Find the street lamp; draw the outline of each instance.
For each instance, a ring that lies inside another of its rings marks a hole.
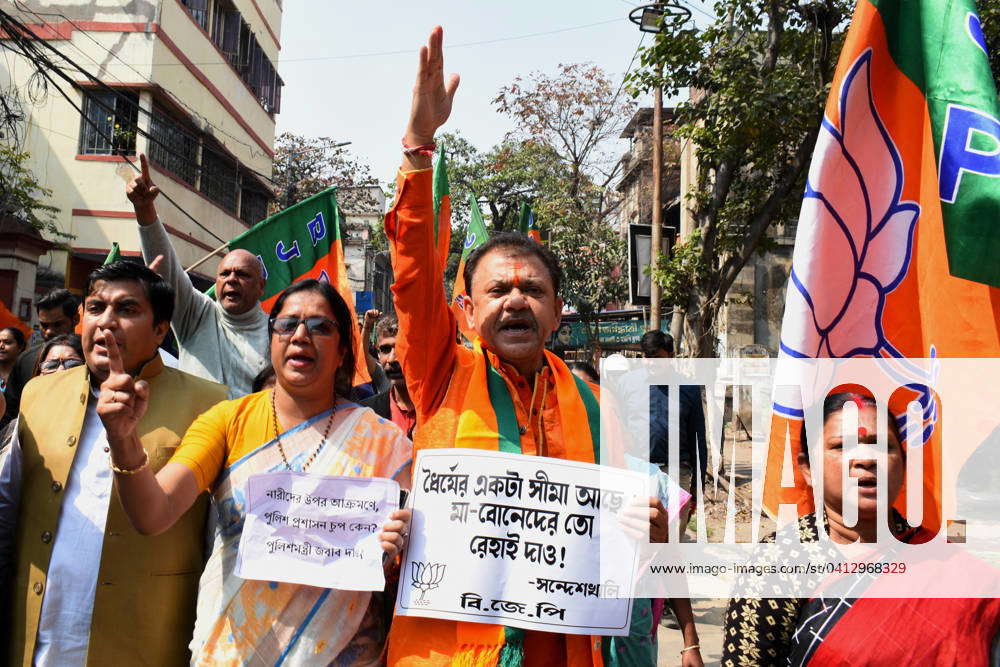
[[[640,31],[650,33],[661,33],[668,26],[679,25],[691,18],[691,11],[679,4],[668,2],[662,2],[637,7],[629,13],[629,19],[639,27]]]
[[[653,124],[653,146],[652,153],[653,179],[651,237],[649,268],[651,276],[650,287],[650,329],[661,330],[661,288],[652,276],[660,253],[662,241],[662,169],[663,163],[662,146],[663,142],[662,121],[662,88],[658,84],[654,89]],[[660,33],[669,27],[679,26],[691,18],[691,12],[686,8],[676,3],[664,2],[637,7],[629,13],[629,19],[639,27],[640,31],[651,33]]]

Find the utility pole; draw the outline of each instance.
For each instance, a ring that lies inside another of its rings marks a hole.
[[[654,90],[653,122],[652,135],[653,144],[652,151],[652,175],[653,181],[652,204],[652,226],[649,269],[651,274],[655,270],[661,249],[662,223],[662,178],[663,156],[662,86],[656,86]],[[651,330],[657,330],[661,329],[661,288],[657,281],[652,278],[650,282]]]
[[[653,141],[652,156],[653,183],[652,204],[652,226],[649,268],[651,274],[656,267],[662,246],[662,178],[663,154],[662,86],[656,86],[653,91],[654,97],[652,137]],[[635,7],[629,14],[629,20],[638,26],[640,31],[657,34],[678,29],[691,18],[691,11],[677,2],[666,1]],[[651,275],[650,290],[650,329],[661,330],[661,288]],[[658,77],[663,78],[661,69]]]

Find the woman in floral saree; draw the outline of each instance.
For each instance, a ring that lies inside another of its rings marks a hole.
[[[285,583],[242,579],[233,574],[245,518],[247,479],[254,474],[290,470],[327,475],[392,478],[407,486],[412,445],[397,427],[347,400],[354,365],[352,340],[354,325],[344,300],[326,284],[310,279],[291,286],[277,299],[270,322],[271,360],[278,379],[275,388],[218,404],[197,418],[170,461],[155,477],[149,470],[133,431],[144,408],[148,388],[123,373],[114,373],[103,388],[98,410],[108,431],[119,494],[132,523],[143,534],[158,534],[174,523],[204,490],[213,493],[219,514],[212,554],[201,579],[196,627],[190,647],[196,664],[378,664],[385,639],[378,606],[370,592],[345,591]],[[401,549],[410,517],[409,510],[396,510],[385,525],[379,539],[390,563]]]

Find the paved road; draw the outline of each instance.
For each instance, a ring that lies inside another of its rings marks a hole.
[[[720,660],[723,635],[723,623],[727,599],[695,599],[692,604],[698,631],[702,657],[706,666],[718,665]],[[681,632],[661,625],[658,635],[658,667],[667,667],[680,665],[679,651],[683,646]]]
[[[724,616],[729,599],[694,599],[693,608],[698,631],[702,657],[706,666],[719,665],[722,651]],[[723,456],[728,465],[732,465],[736,476],[737,486],[741,486],[750,481],[751,449],[749,441],[741,439],[737,442],[735,458],[732,453],[733,443],[731,437],[726,437],[724,447]],[[679,650],[683,647],[681,632],[661,625],[658,635],[658,667],[676,666],[680,664]],[[717,503],[719,511],[708,511],[707,524],[710,531],[724,531],[725,505],[729,486],[721,490],[717,498],[705,497],[708,508]],[[724,477],[728,479],[728,469]]]

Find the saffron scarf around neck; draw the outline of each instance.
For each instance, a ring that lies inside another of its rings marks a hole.
[[[473,348],[482,361],[474,367],[458,422],[455,443],[455,447],[484,449],[522,454],[518,419],[509,387],[498,369],[491,364],[488,353],[482,346],[482,341],[477,338]],[[560,425],[566,448],[566,459],[596,463],[600,461],[600,409],[598,401],[590,387],[571,372],[566,364],[550,351],[545,350],[545,361],[553,377],[557,399]]]
[[[499,370],[492,365],[478,337],[474,343],[474,350],[481,359],[473,369],[456,432],[455,447],[474,448],[522,454],[518,419],[510,389]],[[600,461],[600,410],[598,401],[590,387],[571,372],[566,364],[550,351],[545,350],[545,361],[553,375],[561,429],[568,459],[592,463]],[[495,663],[501,667],[516,667],[523,663],[524,631],[518,628],[487,624],[459,623],[457,629],[459,644],[466,651],[476,651],[473,647],[500,646]],[[473,656],[465,654],[464,659],[471,664],[479,664]]]

